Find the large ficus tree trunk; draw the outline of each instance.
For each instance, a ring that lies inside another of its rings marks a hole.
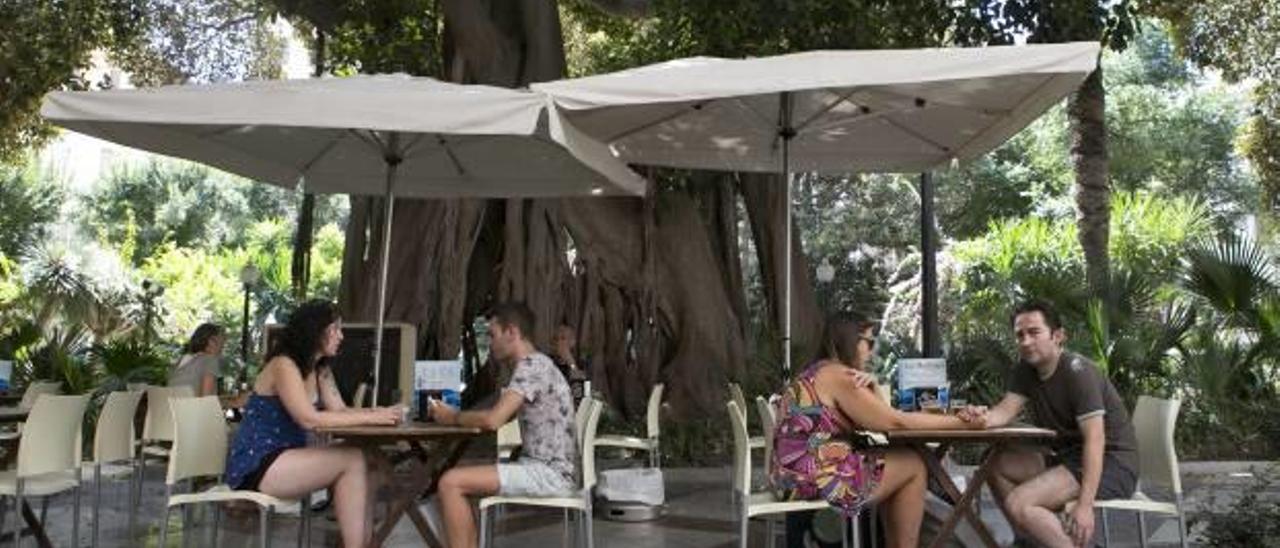
[[[556,324],[563,321],[579,326],[579,345],[592,361],[593,384],[616,407],[630,413],[642,411],[650,385],[663,381],[676,414],[718,413],[725,380],[741,378],[746,364],[747,313],[738,248],[736,192],[731,174],[718,173],[679,174],[653,171],[663,177],[681,177],[679,187],[641,198],[502,200],[398,200],[394,220],[388,290],[387,320],[417,323],[425,355],[456,356],[465,325],[495,299],[524,299],[539,317],[534,341],[545,347]],[[440,5],[444,20],[444,76],[456,82],[514,86],[563,77],[565,59],[556,1],[444,0]],[[352,198],[340,298],[347,317],[372,321],[376,308],[376,279],[381,241],[382,201],[377,198]],[[768,241],[766,276],[775,287],[780,276],[783,190],[774,178],[750,186],[753,234]],[[796,262],[797,341],[812,341],[815,306],[804,263]],[[770,303],[777,311],[779,290],[772,286]],[[567,250],[574,249],[578,264],[569,265]],[[803,256],[796,244],[792,258]]]

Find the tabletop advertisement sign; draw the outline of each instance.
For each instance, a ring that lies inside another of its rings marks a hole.
[[[950,387],[947,379],[945,358],[914,358],[899,360],[897,365],[898,379],[898,395],[897,402],[899,410],[945,413],[950,403]]]
[[[419,420],[427,420],[428,401],[433,398],[455,407],[461,407],[460,393],[462,389],[462,363],[458,360],[421,360],[414,363],[414,399],[413,404]]]

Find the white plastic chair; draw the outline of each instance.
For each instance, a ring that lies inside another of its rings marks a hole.
[[[118,391],[109,394],[98,417],[95,434],[92,458],[82,463],[82,474],[89,473],[93,476],[94,498],[92,537],[92,546],[98,546],[100,524],[101,486],[103,478],[112,480],[127,477],[136,473],[137,467],[134,452],[136,445],[134,418],[143,392],[127,391]],[[136,482],[131,481],[128,500],[129,509],[128,526],[129,538],[133,539],[139,490]]]
[[[22,510],[25,496],[46,497],[73,489],[75,496],[73,511],[73,538],[79,538],[79,520],[81,473],[80,463],[82,424],[89,395],[62,396],[45,394],[36,401],[27,420],[27,434],[23,435],[18,451],[16,469],[0,471],[0,496],[14,497],[14,547],[20,546],[22,523]],[[5,520],[0,513],[0,524]]]
[[[739,384],[730,382],[728,388],[731,397],[741,414],[745,425],[747,422],[746,412],[748,408],[744,394]],[[762,434],[761,436],[749,436],[749,447],[753,450],[760,450],[765,448],[765,438]]]
[[[170,408],[171,400],[177,398],[190,398],[194,396],[194,390],[189,386],[149,386],[146,390],[148,407],[145,419],[141,441],[142,447],[139,457],[148,456],[167,458],[169,451],[163,444],[170,443],[174,440],[175,425]]]
[[[585,408],[585,420],[576,433],[579,452],[581,484],[580,490],[576,495],[563,497],[524,497],[492,496],[482,499],[479,504],[480,518],[480,548],[491,546],[493,525],[489,510],[501,505],[514,504],[564,509],[567,521],[570,511],[577,511],[582,516],[578,531],[585,536],[585,544],[587,548],[593,548],[592,505],[592,494],[596,478],[593,444],[603,403],[593,398],[584,398],[580,409]]]
[[[32,381],[24,391],[23,396],[19,402],[17,407],[22,410],[31,410],[38,398],[43,395],[56,395],[61,393],[61,383],[56,381]],[[0,432],[0,440],[12,440],[20,437],[23,423],[20,422],[5,430]]]
[[[1138,398],[1132,418],[1133,425],[1137,439],[1140,464],[1137,490],[1131,498],[1095,501],[1094,507],[1102,512],[1104,545],[1109,545],[1108,510],[1132,511],[1137,514],[1141,547],[1147,544],[1145,513],[1154,513],[1178,518],[1180,546],[1187,547],[1186,526],[1182,489],[1174,439],[1174,433],[1181,403],[1179,399],[1168,400],[1143,395]],[[1164,502],[1151,499],[1142,489],[1156,487],[1173,492],[1173,502]],[[1065,510],[1070,513],[1072,504]]]
[[[764,442],[763,448],[764,454],[764,458],[763,463],[766,469],[771,465],[774,442],[774,432],[776,424],[776,419],[773,408],[767,399],[762,396],[757,396],[756,401],[757,411],[760,417],[762,427]]]
[[[734,503],[734,509],[739,521],[739,547],[744,548],[748,547],[749,529],[749,521],[754,518],[787,513],[827,509],[831,507],[826,500],[804,501],[778,501],[771,491],[751,492],[751,455],[745,418],[745,411],[738,407],[737,403],[731,400],[726,405],[730,418],[734,441],[734,458],[732,484]],[[768,528],[767,539],[771,546],[775,539],[772,522],[767,522]],[[845,520],[842,538],[849,539],[849,520]],[[859,539],[859,533],[855,527],[852,538]],[[857,524],[856,518],[852,523]]]
[[[649,466],[655,468],[660,467],[660,417],[664,388],[664,384],[658,383],[653,386],[648,399],[646,413],[646,438],[622,435],[601,435],[594,440],[594,446],[599,447],[616,447],[647,452],[649,456]]]
[[[299,535],[299,547],[309,540],[309,513],[301,511],[309,506],[309,501],[285,500],[256,491],[234,490],[222,482],[227,452],[227,430],[220,403],[216,395],[197,398],[176,398],[171,400],[172,422],[183,425],[175,433],[166,479],[166,507],[161,525],[159,546],[166,546],[169,513],[174,507],[206,503],[220,503],[230,501],[248,501],[258,505],[260,513],[260,543],[265,548],[270,543],[269,525],[272,512],[292,513],[303,512]],[[206,477],[216,478],[217,483],[203,491],[174,494],[174,486],[181,481]],[[213,527],[213,545],[217,546],[217,536],[220,511],[215,504]],[[184,530],[188,524],[184,518],[183,524]]]
[[[61,382],[55,381],[33,381],[26,389],[18,406],[19,408],[28,410],[32,409],[38,398],[43,395],[57,395],[61,393]]]

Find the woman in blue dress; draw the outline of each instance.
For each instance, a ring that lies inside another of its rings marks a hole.
[[[333,304],[322,299],[304,303],[289,317],[283,333],[267,357],[266,364],[257,377],[227,462],[226,483],[236,489],[253,490],[281,498],[299,498],[316,490],[332,487],[335,512],[345,546],[365,546],[370,537],[366,519],[368,494],[366,463],[363,453],[357,448],[340,446],[306,447],[306,432],[320,426],[394,425],[401,420],[402,412],[398,407],[363,409],[347,408],[338,391],[327,361],[336,354],[342,340],[341,321]]]

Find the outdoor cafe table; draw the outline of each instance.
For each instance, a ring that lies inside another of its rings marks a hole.
[[[885,433],[890,446],[907,446],[920,454],[932,479],[936,481],[954,502],[951,512],[930,544],[930,548],[939,548],[948,544],[960,519],[966,519],[986,546],[995,548],[999,546],[976,513],[973,505],[983,485],[988,482],[999,450],[1011,444],[1046,441],[1057,435],[1051,430],[1026,426],[1010,426],[980,430],[898,430]],[[981,444],[989,447],[977,469],[967,483],[965,491],[961,493],[942,465],[941,459],[949,448],[957,444]]]
[[[384,469],[391,470],[396,457],[408,457],[410,462],[409,474],[401,481],[390,482],[392,497],[387,514],[382,522],[375,524],[371,547],[379,547],[386,540],[401,517],[407,514],[428,546],[433,547],[443,546],[418,506],[418,498],[435,492],[440,477],[445,471],[454,466],[465,451],[471,440],[483,434],[482,429],[417,422],[411,422],[399,426],[322,427],[315,430],[323,442],[328,443],[338,440],[362,448],[386,465]]]

